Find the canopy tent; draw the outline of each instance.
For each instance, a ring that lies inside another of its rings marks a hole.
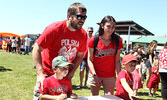
[[[19,38],[24,37],[13,33],[5,32],[0,32],[0,48],[2,48],[4,46],[2,45],[4,41],[7,37],[12,37],[10,36],[15,37],[21,37]],[[5,44],[5,43],[4,42],[4,44]]]
[[[157,44],[163,46],[167,41],[167,37],[157,37],[153,36],[150,36],[146,37],[141,37],[131,41],[133,43],[139,43],[148,44],[153,40],[155,40],[159,43]]]
[[[19,37],[21,36],[14,33],[4,32],[0,32],[0,37],[9,37],[12,36]]]
[[[150,32],[146,29],[141,26],[135,22],[133,21],[117,21],[116,24],[116,29],[115,30],[117,34],[122,35],[128,35],[127,47],[126,50],[128,50],[129,43],[130,37],[130,35],[141,35],[148,36],[146,35],[153,36],[154,36],[154,34]]]

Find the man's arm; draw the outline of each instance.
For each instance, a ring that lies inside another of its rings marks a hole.
[[[75,72],[81,63],[83,59],[84,52],[77,52],[75,59],[73,61],[74,66],[72,70],[72,72],[71,70],[67,76],[67,78],[71,79],[73,76]]]
[[[39,88],[40,85],[40,83],[43,91],[43,81],[45,78],[45,76],[43,72],[42,65],[41,53],[43,49],[43,48],[36,43],[35,42],[32,54],[33,60],[37,70],[38,78],[37,82],[39,82],[37,84]]]

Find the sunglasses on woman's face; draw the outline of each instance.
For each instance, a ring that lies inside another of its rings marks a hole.
[[[80,19],[85,20],[86,20],[87,16],[85,15],[86,16],[78,15],[73,15],[76,16],[77,20],[82,20]]]

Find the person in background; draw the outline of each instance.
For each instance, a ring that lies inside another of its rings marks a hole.
[[[141,81],[142,74],[141,61],[142,57],[140,55],[136,55],[137,61],[138,59],[137,64],[135,70],[133,72],[133,78],[134,84],[133,85],[133,89],[135,93],[135,95],[137,95],[138,89],[143,88],[143,85]]]
[[[20,54],[22,54],[22,51],[26,51],[24,49],[24,38],[21,38],[21,43]]]
[[[115,95],[125,100],[131,100],[133,97],[133,99],[137,99],[139,97],[135,95],[137,94],[133,91],[133,82],[132,73],[135,69],[137,62],[137,58],[133,55],[129,54],[124,56],[122,61],[123,67],[124,68],[118,75],[116,82],[116,91]]]
[[[76,88],[78,89],[82,88],[82,87],[86,89],[88,89],[87,85],[87,81],[88,77],[89,69],[87,61],[88,50],[88,46],[87,44],[87,49],[84,54],[83,59],[80,66],[80,85]],[[89,43],[90,40],[92,36],[93,32],[93,27],[88,27],[87,31],[88,37],[87,43]],[[82,86],[84,75],[84,70],[86,69],[85,79],[84,86]]]
[[[21,48],[21,41],[20,37],[18,37],[17,42],[17,48],[18,54],[20,54]]]
[[[146,90],[149,90],[147,84],[148,86],[148,83],[150,79],[152,71],[151,72],[153,62],[153,58],[156,53],[155,54],[155,50],[157,46],[157,42],[158,41],[154,40],[151,42],[150,43],[147,48],[145,52],[146,57],[148,60],[146,62],[147,71],[147,75],[145,87]]]
[[[154,60],[152,68],[152,72],[148,85],[149,91],[148,95],[151,97],[156,97],[156,95],[155,95],[157,88],[158,90],[158,85],[160,81],[159,70],[159,60],[157,55],[155,55],[154,58]],[[151,91],[153,87],[153,94],[151,94]]]
[[[25,48],[24,56],[25,55],[27,55],[25,54],[29,55],[30,46],[32,41],[30,37],[29,39],[29,33],[26,38],[24,40],[25,44],[24,42]]]
[[[114,92],[115,83],[116,79],[116,72],[114,71],[117,71],[117,75],[121,70],[120,57],[120,49],[123,48],[122,41],[120,37],[115,34],[115,27],[116,23],[115,19],[111,16],[105,16],[101,21],[99,24],[98,37],[99,37],[97,45],[97,46],[94,50],[94,42],[95,38],[97,35],[92,37],[89,42],[88,47],[88,63],[89,69],[90,69],[87,83],[91,86],[91,93],[94,97],[94,95],[99,95],[99,90],[102,85],[104,89],[104,95],[112,95]],[[95,53],[94,51],[95,49]]]
[[[147,60],[147,58],[143,58],[141,64],[142,73],[142,77],[141,78],[142,84],[144,84],[144,80],[146,79],[146,75],[147,69],[146,64],[145,64]]]
[[[44,80],[43,89],[42,91],[41,87],[39,91],[40,93],[40,100],[64,100],[65,98],[69,98],[76,99],[77,97],[77,95],[73,93],[72,94],[71,81],[67,78],[66,77],[67,73],[68,75],[69,69],[68,71],[69,67],[70,66],[74,66],[73,64],[68,62],[66,57],[60,56],[58,56],[54,58],[52,62],[52,68],[54,73],[55,74],[49,77]]]
[[[11,40],[9,36],[6,41],[7,45],[7,47],[6,52],[11,52]]]
[[[15,53],[16,53],[16,43],[17,45],[16,41],[16,37],[13,37],[11,41],[12,52]]]
[[[163,49],[159,52],[159,72],[161,80],[161,93],[163,100],[167,100],[167,42],[166,42]]]
[[[54,74],[53,70],[52,69],[52,65],[51,63],[54,57],[58,56],[62,56],[66,57],[69,62],[74,64],[74,66],[72,69],[70,66],[68,75],[66,77],[70,79],[72,78],[77,68],[78,68],[82,61],[85,50],[86,52],[87,36],[86,32],[82,27],[84,24],[87,17],[86,15],[87,11],[87,10],[83,4],[79,3],[72,3],[68,9],[67,14],[67,20],[57,22],[53,23],[47,27],[45,29],[38,39],[34,45],[32,54],[34,63],[36,67],[37,71],[37,80],[34,93],[34,100],[39,98],[39,94],[38,89],[39,91],[39,86],[43,87],[43,80],[44,80],[46,76],[50,76]]]

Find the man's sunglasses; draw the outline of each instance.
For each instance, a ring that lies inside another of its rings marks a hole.
[[[86,20],[87,16],[85,15],[86,16],[78,15],[73,15],[76,16],[77,19],[79,20],[84,19],[82,20]]]
[[[92,31],[87,31],[90,32],[94,32]]]

